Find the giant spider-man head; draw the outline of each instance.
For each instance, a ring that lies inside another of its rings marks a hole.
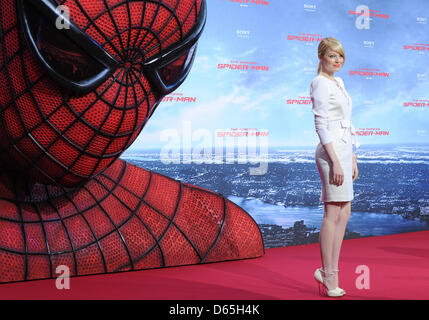
[[[163,96],[174,90],[185,80],[194,59],[196,44],[206,20],[205,0],[0,0],[0,167],[22,173],[41,183],[62,185],[69,187],[80,185],[106,168],[135,140]]]

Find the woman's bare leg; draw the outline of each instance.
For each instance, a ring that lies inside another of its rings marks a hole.
[[[351,201],[341,203],[338,217],[336,221],[335,228],[331,264],[334,269],[338,270],[339,258],[342,244],[345,232],[346,226],[348,222],[351,212]],[[338,276],[335,277],[336,284],[338,287]]]
[[[325,209],[322,224],[319,235],[320,250],[323,269],[328,272],[332,272],[335,268],[333,256],[334,256],[334,247],[335,249],[334,243],[336,240],[336,226],[340,213],[341,203],[335,202],[325,202],[324,209]],[[336,277],[327,277],[326,280],[326,284],[329,290],[336,288]]]

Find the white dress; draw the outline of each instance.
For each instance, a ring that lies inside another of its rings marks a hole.
[[[315,152],[316,165],[319,172],[322,184],[321,196],[319,200],[324,202],[335,201],[350,201],[354,198],[352,177],[353,153],[353,143],[358,149],[359,143],[356,136],[355,129],[351,122],[352,101],[345,89],[343,81],[340,77],[335,77],[336,81],[330,79],[322,75],[318,75],[312,80],[310,88],[310,94],[313,105],[312,110],[315,117],[315,128],[320,140]],[[342,185],[338,186],[333,184],[332,163],[328,155],[322,145],[324,145],[331,142],[333,143],[333,147],[344,172],[344,181]]]

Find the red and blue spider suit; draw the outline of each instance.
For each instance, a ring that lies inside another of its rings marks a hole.
[[[67,265],[72,276],[154,268],[259,257],[264,254],[263,240],[257,224],[245,211],[221,195],[130,164],[118,158],[134,141],[163,97],[177,88],[185,79],[191,67],[198,38],[204,26],[206,11],[204,0],[0,0],[0,283],[57,277],[56,266]]]

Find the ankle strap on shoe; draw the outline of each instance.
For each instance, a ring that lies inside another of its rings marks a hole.
[[[336,274],[336,270],[331,271],[333,272],[328,272],[326,271],[322,268],[320,268],[320,270],[323,274],[328,275],[334,275]]]

